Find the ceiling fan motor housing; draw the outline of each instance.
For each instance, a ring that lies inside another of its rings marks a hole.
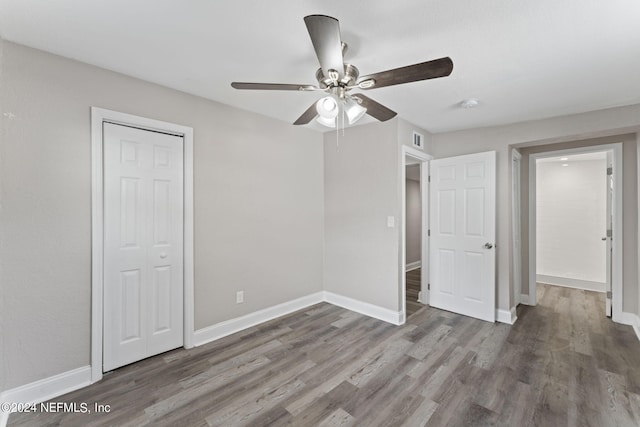
[[[316,78],[319,84],[319,88],[326,89],[336,87],[346,88],[354,85],[359,75],[359,70],[354,65],[345,63],[344,66],[344,77],[340,80],[337,72],[335,75],[325,76],[321,68],[317,70],[316,74]]]

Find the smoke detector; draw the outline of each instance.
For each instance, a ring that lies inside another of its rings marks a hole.
[[[469,98],[462,100],[460,104],[461,107],[466,109],[473,108],[477,107],[479,104],[479,100],[476,98]]]

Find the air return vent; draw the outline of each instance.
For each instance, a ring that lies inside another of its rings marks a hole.
[[[423,149],[423,135],[416,132],[413,132],[413,146],[420,149]]]

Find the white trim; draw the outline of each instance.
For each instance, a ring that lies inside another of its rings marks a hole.
[[[85,366],[80,368],[75,369],[5,391],[0,396],[0,402],[31,404],[43,402],[87,386],[91,384],[91,366]],[[9,414],[0,410],[0,426],[5,426],[8,420]]]
[[[430,296],[429,289],[429,276],[430,272],[429,263],[430,238],[428,232],[430,227],[429,208],[429,187],[430,165],[429,161],[422,163],[421,172],[421,193],[423,206],[422,227],[422,244],[421,259],[422,263],[421,270],[421,281],[420,302],[423,304],[428,305]]]
[[[377,319],[396,325],[400,325],[404,323],[403,312],[399,312],[361,301],[327,291],[323,291],[323,296],[324,294],[323,300],[328,303]]]
[[[513,302],[514,306],[518,305],[522,291],[522,220],[521,207],[522,203],[521,186],[521,163],[522,155],[517,149],[513,148],[511,152],[512,156],[511,169],[511,202],[512,206],[511,213],[511,255],[512,259],[511,272],[513,283],[510,290],[513,294]]]
[[[528,298],[528,305],[534,306],[537,305],[536,286],[535,275],[536,277],[536,266],[537,262],[536,257],[536,159],[533,155],[529,155],[529,191],[528,198],[529,216],[528,220],[529,248],[529,257],[528,264],[529,272],[528,289],[529,293]]]
[[[195,346],[200,346],[232,334],[302,309],[324,301],[324,297],[323,292],[318,292],[300,298],[260,310],[243,316],[218,323],[196,331],[195,330],[193,342]]]
[[[514,307],[509,310],[497,309],[495,312],[496,322],[504,323],[512,325],[516,322],[517,318],[516,313],[516,308]]]
[[[194,277],[193,246],[194,242],[193,205],[193,128],[95,107],[91,107],[92,181],[92,275],[91,358],[91,382],[99,381],[102,377],[103,315],[103,225],[103,122],[106,121],[151,130],[175,134],[183,136],[184,150],[184,274],[183,280],[184,292],[184,348],[193,347],[194,315]]]
[[[193,342],[195,346],[200,346],[232,334],[319,303],[324,302],[337,306],[374,318],[396,325],[404,323],[402,313],[326,291],[316,293],[260,310],[237,318],[224,321],[195,331]]]
[[[570,288],[605,293],[606,283],[585,280],[563,277],[537,274],[536,277],[536,282],[557,286],[568,287]]]
[[[622,324],[632,326],[637,337],[640,341],[640,317],[634,313],[622,312],[619,317],[618,322]]]
[[[405,272],[409,272],[410,271],[415,270],[421,267],[422,263],[422,261],[421,260],[406,264]]]
[[[420,264],[421,270],[421,292],[423,304],[428,304],[428,291],[427,287],[428,279],[428,242],[427,231],[429,226],[428,217],[429,206],[428,205],[428,176],[429,166],[428,161],[434,157],[424,152],[402,144],[400,161],[401,177],[400,187],[401,197],[401,220],[402,224],[400,240],[400,256],[398,272],[401,272],[399,281],[401,302],[400,300],[399,324],[403,324],[406,319],[406,281],[405,272],[407,271],[406,254],[406,155],[420,161],[420,182],[422,215],[421,228],[421,260]],[[389,322],[396,324],[393,320]],[[387,312],[386,316],[390,316]]]
[[[621,324],[623,291],[622,281],[623,277],[622,262],[623,256],[622,235],[623,237],[622,204],[623,194],[622,190],[623,170],[622,158],[623,150],[622,142],[594,146],[590,146],[531,154],[529,158],[529,305],[536,305],[536,183],[536,160],[542,158],[602,151],[613,151],[614,202],[612,268],[612,303],[613,307],[612,320]]]
[[[521,294],[520,297],[520,304],[528,305],[532,305],[529,302],[529,294]]]

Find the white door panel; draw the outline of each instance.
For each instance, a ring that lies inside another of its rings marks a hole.
[[[183,341],[183,141],[181,137],[112,124],[104,123],[104,221],[105,225],[104,246],[104,348],[103,369],[107,371],[180,346]]]
[[[608,317],[612,317],[612,286],[613,282],[612,277],[613,270],[612,267],[612,253],[613,247],[612,243],[613,229],[614,201],[614,189],[613,166],[613,151],[607,151],[607,173],[606,186],[607,190],[606,203],[606,219],[607,229],[605,230],[603,239],[606,240],[606,279],[605,310],[605,315]]]
[[[430,263],[431,267],[430,278],[430,305],[447,310],[489,321],[495,321],[495,151],[477,154],[432,160],[430,165],[431,173],[430,205],[431,213]],[[491,248],[485,247],[486,242],[490,244]]]

